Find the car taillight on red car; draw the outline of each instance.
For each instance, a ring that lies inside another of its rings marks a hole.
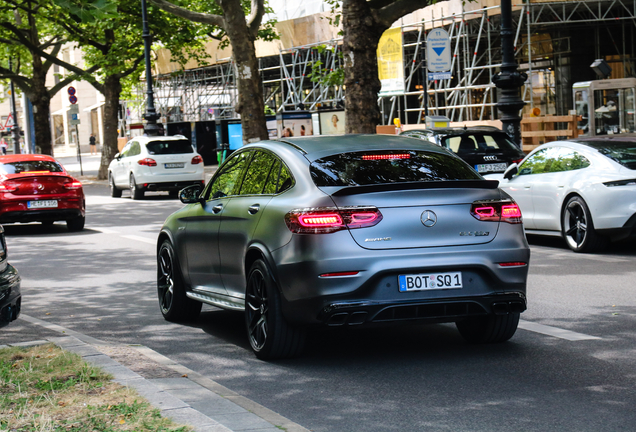
[[[508,200],[503,200],[501,201],[482,201],[474,202],[471,207],[471,215],[481,221],[486,221],[505,222],[513,224],[517,224],[522,223],[522,215],[519,207],[514,201]]]
[[[303,209],[296,209],[287,213],[285,217],[285,221],[288,227],[293,233],[306,234],[321,234],[330,233],[346,229],[354,229],[374,226],[382,220],[382,213],[375,207],[367,206],[365,207],[345,207],[341,208],[331,207],[327,207]]]
[[[73,180],[64,184],[64,188],[71,190],[75,190],[80,189],[82,188],[82,184],[81,182],[77,180]]]
[[[143,158],[145,159],[140,159],[137,163],[140,165],[152,167],[153,166],[157,166],[157,164],[155,160],[151,158]]]
[[[192,158],[191,163],[193,165],[201,163],[203,163],[203,160],[201,156],[199,155],[197,155]]]
[[[10,184],[0,183],[0,193],[9,193],[17,191],[18,187],[12,184]]]

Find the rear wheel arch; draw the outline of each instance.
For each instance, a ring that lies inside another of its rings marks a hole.
[[[244,263],[245,267],[245,271],[246,277],[255,261],[259,259],[263,260],[267,266],[273,279],[278,283],[278,279],[276,270],[276,266],[273,264],[274,262],[270,255],[268,251],[263,245],[259,244],[252,244],[249,248],[246,254]],[[279,290],[280,293],[280,287]]]

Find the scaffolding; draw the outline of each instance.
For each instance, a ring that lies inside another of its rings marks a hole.
[[[500,6],[495,6],[439,17],[416,23],[402,25],[405,90],[403,95],[378,98],[383,124],[390,124],[396,116],[404,123],[422,123],[427,112],[432,115],[445,115],[453,121],[496,120],[497,90],[491,80],[501,65]],[[594,40],[586,41],[599,57],[603,54],[601,49],[603,26],[621,26],[622,38],[610,38],[624,76],[634,76],[634,48],[631,42],[636,24],[636,0],[594,0],[533,3],[526,0],[513,14],[514,44],[520,69],[528,73],[529,79],[521,91],[528,110],[540,105],[546,114],[566,114],[571,105],[569,74],[569,63],[572,52],[571,36],[554,36],[554,26],[584,25],[594,27]],[[259,58],[265,104],[269,114],[300,110],[342,108],[345,95],[344,86],[320,79],[317,69],[332,72],[342,68],[341,40],[337,39],[280,51],[279,55]],[[238,100],[235,66],[231,59],[225,59],[212,66],[154,77],[157,110],[168,123],[188,121],[192,122],[237,117],[234,107]],[[443,27],[450,34],[452,55],[451,79],[428,81],[426,74],[424,54],[428,29]]]

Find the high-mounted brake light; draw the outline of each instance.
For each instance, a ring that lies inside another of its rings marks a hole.
[[[82,183],[79,181],[75,180],[64,184],[65,189],[74,190],[82,188]]]
[[[516,163],[518,164],[524,159],[522,158],[518,159],[516,159],[512,160],[512,163]]]
[[[471,207],[471,215],[481,221],[508,222],[506,223],[517,224],[522,223],[522,215],[519,207],[514,201],[508,200],[502,201],[482,201],[474,202]]]
[[[405,154],[381,154],[363,155],[362,158],[364,160],[380,160],[403,159],[408,159],[412,156],[411,155],[407,153],[403,153]]]
[[[142,159],[137,162],[139,165],[146,166],[157,166],[157,164],[155,160],[151,158],[145,158],[143,159]]]
[[[46,174],[51,172],[48,170],[42,170],[40,171],[24,171],[20,174]]]
[[[201,156],[199,155],[197,155],[193,157],[191,161],[191,164],[194,165],[201,163],[203,163],[203,160]]]
[[[319,234],[330,233],[346,229],[354,229],[374,226],[382,220],[382,213],[375,207],[370,206],[368,207],[345,207],[341,208],[331,207],[327,207],[303,209],[296,209],[291,211],[286,214],[285,219],[286,224],[292,233],[307,234]]]

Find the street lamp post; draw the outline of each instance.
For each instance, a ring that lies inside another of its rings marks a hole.
[[[159,136],[159,127],[157,124],[157,120],[159,116],[156,112],[154,104],[154,96],[152,86],[152,74],[150,57],[151,37],[148,25],[146,0],[141,0],[143,31],[142,36],[144,43],[145,66],[147,89],[147,101],[146,112],[143,117],[147,121],[144,125],[144,131],[147,136]]]
[[[493,82],[497,88],[501,89],[501,96],[497,103],[497,107],[501,115],[501,119],[504,131],[509,135],[521,149],[521,129],[520,124],[521,120],[520,111],[526,103],[520,98],[520,89],[527,79],[527,74],[518,72],[518,66],[515,59],[514,54],[513,40],[514,34],[512,27],[512,13],[511,0],[501,0],[501,26],[502,64],[499,72],[493,78]]]
[[[13,119],[13,124],[12,129],[14,149],[14,154],[21,154],[20,141],[19,143],[20,138],[17,113],[16,103],[15,96],[15,88],[13,78],[10,81],[10,99],[11,115]],[[10,56],[9,61],[9,68],[12,72],[12,60]]]

